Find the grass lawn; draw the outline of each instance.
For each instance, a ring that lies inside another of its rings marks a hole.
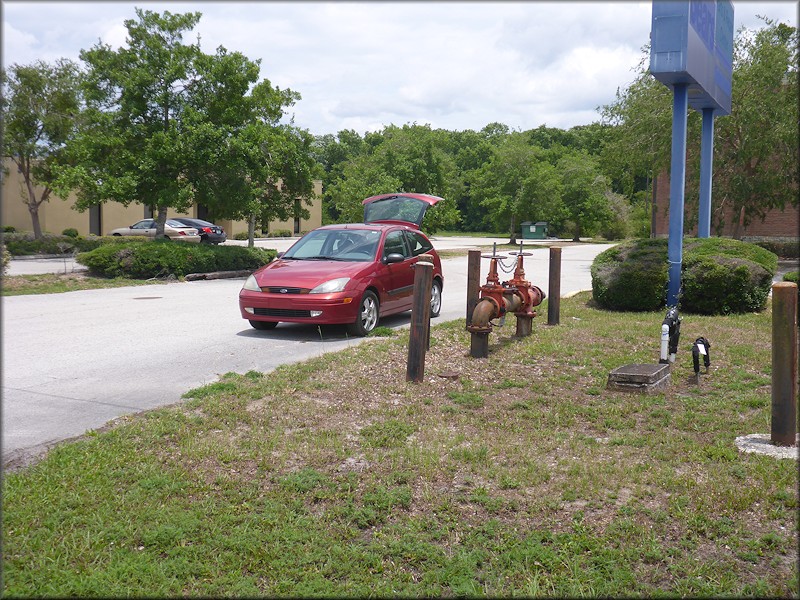
[[[142,280],[123,278],[110,279],[91,276],[83,272],[71,273],[3,276],[0,295],[5,296],[43,294],[60,293],[81,290],[133,286],[159,284],[166,283],[170,280]]]
[[[736,436],[770,432],[771,312],[723,317],[684,316],[680,353],[666,394],[640,395],[605,390],[608,371],[625,364],[657,361],[662,313],[610,313],[593,308],[587,293],[561,301],[561,326],[547,327],[545,301],[528,338],[514,339],[514,317],[491,335],[489,359],[469,358],[469,335],[458,321],[433,328],[424,384],[405,382],[408,330],[268,373],[227,374],[218,382],[187,392],[184,403],[123,419],[76,442],[60,445],[38,464],[3,476],[3,594],[7,596],[453,596],[721,596],[798,597],[798,462],[736,451]],[[711,373],[692,386],[691,342],[701,335],[711,340]]]

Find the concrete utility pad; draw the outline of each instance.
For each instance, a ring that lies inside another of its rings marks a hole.
[[[607,388],[612,390],[645,393],[657,393],[662,391],[670,384],[670,366],[667,362],[660,364],[632,364],[619,367],[610,372],[608,377]]]

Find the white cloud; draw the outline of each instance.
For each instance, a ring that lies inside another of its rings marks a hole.
[[[319,135],[352,128],[359,132],[379,130],[383,125],[416,122],[449,129],[480,129],[490,122],[501,122],[512,128],[529,129],[544,124],[565,128],[598,120],[596,107],[613,101],[618,88],[629,85],[649,37],[652,2],[277,2],[82,2],[32,2],[13,0],[3,3],[3,62],[25,64],[37,59],[52,61],[62,56],[77,60],[79,52],[101,41],[117,47],[125,41],[124,20],[135,18],[134,7],[176,13],[195,11],[204,13],[196,30],[185,38],[192,42],[199,33],[204,51],[213,53],[219,45],[261,61],[261,74],[275,85],[299,92],[303,99],[290,109],[297,125]],[[759,13],[797,25],[797,2],[734,2],[736,26],[760,27]]]

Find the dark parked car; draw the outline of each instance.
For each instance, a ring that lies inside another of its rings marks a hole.
[[[218,244],[226,241],[227,235],[222,227],[201,219],[182,217],[174,217],[173,220],[180,222],[188,226],[196,228],[201,238],[201,243],[209,243]]]
[[[239,294],[240,315],[258,330],[272,329],[281,321],[314,324],[347,324],[352,335],[364,336],[375,328],[380,317],[412,309],[415,264],[423,252],[432,255],[434,268],[431,295],[431,316],[438,316],[441,308],[443,279],[440,259],[429,240],[419,229],[426,210],[442,198],[421,194],[398,194],[371,197],[364,200],[365,223],[328,225],[309,232],[278,258],[249,276]]]

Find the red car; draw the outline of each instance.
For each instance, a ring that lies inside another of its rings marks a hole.
[[[422,253],[432,254],[434,267],[431,297],[431,316],[437,316],[441,310],[443,278],[440,259],[429,240],[419,229],[426,210],[443,199],[432,195],[409,193],[398,193],[370,197],[364,200],[365,218],[363,224],[343,224],[323,226],[306,234],[278,258],[250,275],[239,294],[240,315],[258,330],[273,329],[280,321],[314,324],[347,324],[352,335],[364,336],[375,328],[380,317],[407,311],[412,308],[414,273],[413,267]]]

